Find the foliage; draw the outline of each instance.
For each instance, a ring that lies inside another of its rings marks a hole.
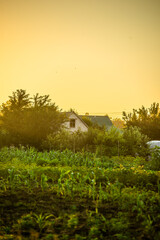
[[[96,122],[92,122],[90,118],[86,115],[87,116],[82,116],[82,120],[87,124],[89,128],[97,129],[102,130],[102,131],[106,129],[105,126],[101,126]]]
[[[50,149],[58,150],[62,150],[69,149],[75,152],[76,151],[81,151],[85,144],[85,133],[78,131],[74,133],[70,133],[70,132],[64,129],[62,129],[56,134],[52,134],[48,135],[46,139],[42,144],[43,149],[52,150]]]
[[[148,107],[148,109],[143,106],[137,110],[135,109],[133,109],[133,113],[127,114],[125,113],[127,112],[123,112],[123,120],[125,121],[126,127],[133,126],[139,127],[140,128],[142,133],[146,135],[151,139],[153,140],[157,139],[156,140],[160,139],[160,117],[159,104],[154,102],[151,106],[149,109]]]
[[[124,155],[130,155],[134,156],[138,155],[143,156],[145,157],[148,153],[149,151],[147,143],[149,139],[146,135],[142,134],[139,128],[135,126],[136,127],[131,126],[127,128],[123,131],[123,140],[124,138],[123,147],[123,151]]]
[[[69,149],[75,152],[80,151],[89,151],[97,154],[101,156],[103,155],[112,156],[125,155],[129,155],[136,156],[134,155],[145,156],[148,154],[148,147],[147,143],[148,139],[145,135],[141,133],[137,127],[131,127],[122,131],[121,131],[114,127],[113,127],[106,131],[93,128],[89,128],[87,132],[83,133],[83,132],[78,131],[74,133],[71,133],[63,129],[56,134],[52,134],[48,135],[46,140],[43,143],[41,148],[49,150],[53,149],[56,150],[61,150]]]
[[[96,152],[100,154],[116,155],[118,151],[117,150],[117,142],[115,147],[115,143],[120,137],[120,133],[114,128],[106,132],[98,129],[93,128],[89,128],[87,132],[83,133],[85,132],[78,131],[74,133],[71,133],[63,129],[59,132],[56,134],[49,135],[45,141],[43,143],[43,148],[46,149],[52,149],[59,150],[69,149],[75,152],[83,150],[87,151]]]
[[[12,148],[3,148],[0,152],[0,209],[1,213],[0,222],[0,239],[88,239],[124,239],[159,239],[160,235],[159,227],[160,219],[159,209],[160,205],[159,197],[160,191],[160,172],[156,170],[151,170],[152,166],[142,158],[138,157],[110,157],[104,156],[98,157],[97,154],[88,152],[79,152],[75,153],[69,150],[61,151],[38,152],[35,148]],[[155,159],[158,156],[154,155]]]
[[[87,116],[86,114],[86,116],[82,116],[82,120],[86,123],[88,127],[93,127],[93,123]]]
[[[40,96],[37,93],[32,99],[26,91],[21,89],[15,92],[9,97],[9,101],[2,105],[1,110],[1,114],[0,118],[1,124],[0,134],[1,138],[1,146],[14,144],[12,145],[18,146],[19,144],[23,145],[27,145],[34,146],[40,149],[41,142],[51,133],[57,132],[60,128],[65,119],[64,115],[59,111],[57,106],[49,100],[49,95]],[[6,140],[3,142],[4,137]]]
[[[150,169],[160,171],[160,147],[155,147],[151,150],[150,151],[150,155],[151,153],[150,158],[149,165]]]
[[[122,119],[118,118],[116,118],[112,119],[112,121],[113,125],[119,129],[123,129],[124,127],[124,121]]]
[[[65,130],[63,123],[67,120],[65,116],[51,100],[48,95],[41,96],[37,93],[32,97],[23,90],[21,89],[16,91],[10,96],[8,101],[1,106],[0,125],[0,147],[7,146],[30,146],[35,147],[40,150],[58,150],[62,151],[66,149],[72,150],[73,152],[84,151],[89,151],[95,153],[99,156],[107,155],[108,156],[130,155],[134,156],[137,155],[145,157],[148,153],[148,148],[145,142],[149,139],[143,134],[142,127],[146,127],[149,129],[146,121],[152,121],[152,125],[156,125],[159,118],[159,105],[154,103],[148,111],[144,107],[138,111],[134,110],[134,114],[127,115],[124,113],[127,129],[120,129],[113,127],[107,130],[104,128],[92,123],[87,116],[82,118],[89,126],[88,132],[84,132],[78,131],[74,133],[71,133]],[[39,164],[42,164],[43,160],[39,160]]]

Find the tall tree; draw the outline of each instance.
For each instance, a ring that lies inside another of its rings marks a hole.
[[[31,103],[30,99],[29,94],[27,94],[25,90],[19,89],[21,90],[17,90],[11,94],[13,95],[11,96],[9,96],[9,100],[5,103],[2,104],[1,109],[1,114],[0,118],[1,122],[1,127],[8,133],[12,142],[15,142],[15,138],[18,143],[20,140],[20,132],[22,128],[22,124],[25,110],[30,107],[30,103]]]
[[[9,103],[8,108],[9,106],[10,110],[17,110],[19,111],[24,109],[28,107],[29,107],[30,103],[30,99],[29,94],[26,93],[26,90],[19,89],[21,90],[17,90],[11,94],[13,95],[11,96],[9,96]]]
[[[48,106],[53,105],[51,102],[51,98],[50,100],[49,95],[39,96],[39,93],[35,94],[37,95],[34,95],[32,99],[33,99],[33,107],[37,108],[40,107]]]
[[[0,120],[1,120],[1,126],[8,134],[10,144],[19,145],[17,144],[27,145],[31,145],[40,148],[42,142],[49,134],[57,132],[61,128],[62,124],[65,120],[65,117],[54,103],[52,103],[48,95],[40,96],[37,93],[32,99],[28,93],[27,95],[25,90],[18,90],[15,92],[13,92],[12,96],[9,96],[9,100],[4,104],[2,104]]]
[[[133,113],[127,114],[125,113],[127,112],[123,112],[123,119],[125,122],[125,126],[127,127],[131,126],[135,126],[139,127],[142,133],[146,135],[153,140],[160,140],[160,111],[159,104],[157,103],[153,103],[150,108],[146,108],[143,106],[137,110],[135,109],[133,109]]]

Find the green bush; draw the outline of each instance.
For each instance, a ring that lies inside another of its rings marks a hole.
[[[85,133],[81,132],[82,131],[78,131],[75,133],[71,133],[64,129],[63,129],[56,134],[52,134],[48,135],[46,140],[42,142],[42,148],[46,150],[52,150],[52,149],[57,150],[61,150],[69,149],[75,152],[76,151],[81,151],[85,144]]]
[[[149,164],[149,168],[152,170],[159,171],[160,169],[160,149],[159,147],[155,147],[155,148],[151,150],[151,156],[148,166]]]
[[[68,149],[74,152],[82,151],[86,151],[94,153],[101,156],[118,156],[122,155],[127,156],[125,155],[137,156],[137,155],[145,157],[148,153],[148,147],[147,143],[148,139],[144,134],[143,135],[137,127],[131,127],[122,131],[121,131],[114,127],[113,127],[106,131],[95,128],[89,128],[88,131],[84,133],[80,131],[73,133],[68,132],[64,129],[60,131],[56,134],[48,135],[46,140],[43,141],[42,148],[45,150],[53,150],[51,149],[58,150],[62,151]]]
[[[123,140],[122,151],[122,155],[128,155],[137,156],[137,155],[141,156],[145,156],[147,155],[149,150],[148,147],[147,143],[149,139],[148,138],[147,136],[141,133],[139,128],[137,127],[133,127],[131,126],[123,131]]]

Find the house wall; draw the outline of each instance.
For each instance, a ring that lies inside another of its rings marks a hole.
[[[69,117],[69,119],[75,119],[75,128],[70,128],[70,122],[69,121],[65,123],[64,122],[64,126],[68,129],[70,130],[68,131],[75,132],[79,130],[82,130],[80,131],[84,132],[88,131],[88,129],[78,117],[73,113],[71,113]]]

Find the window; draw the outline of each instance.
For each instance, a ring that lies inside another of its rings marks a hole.
[[[75,128],[75,119],[70,119],[70,128]]]

